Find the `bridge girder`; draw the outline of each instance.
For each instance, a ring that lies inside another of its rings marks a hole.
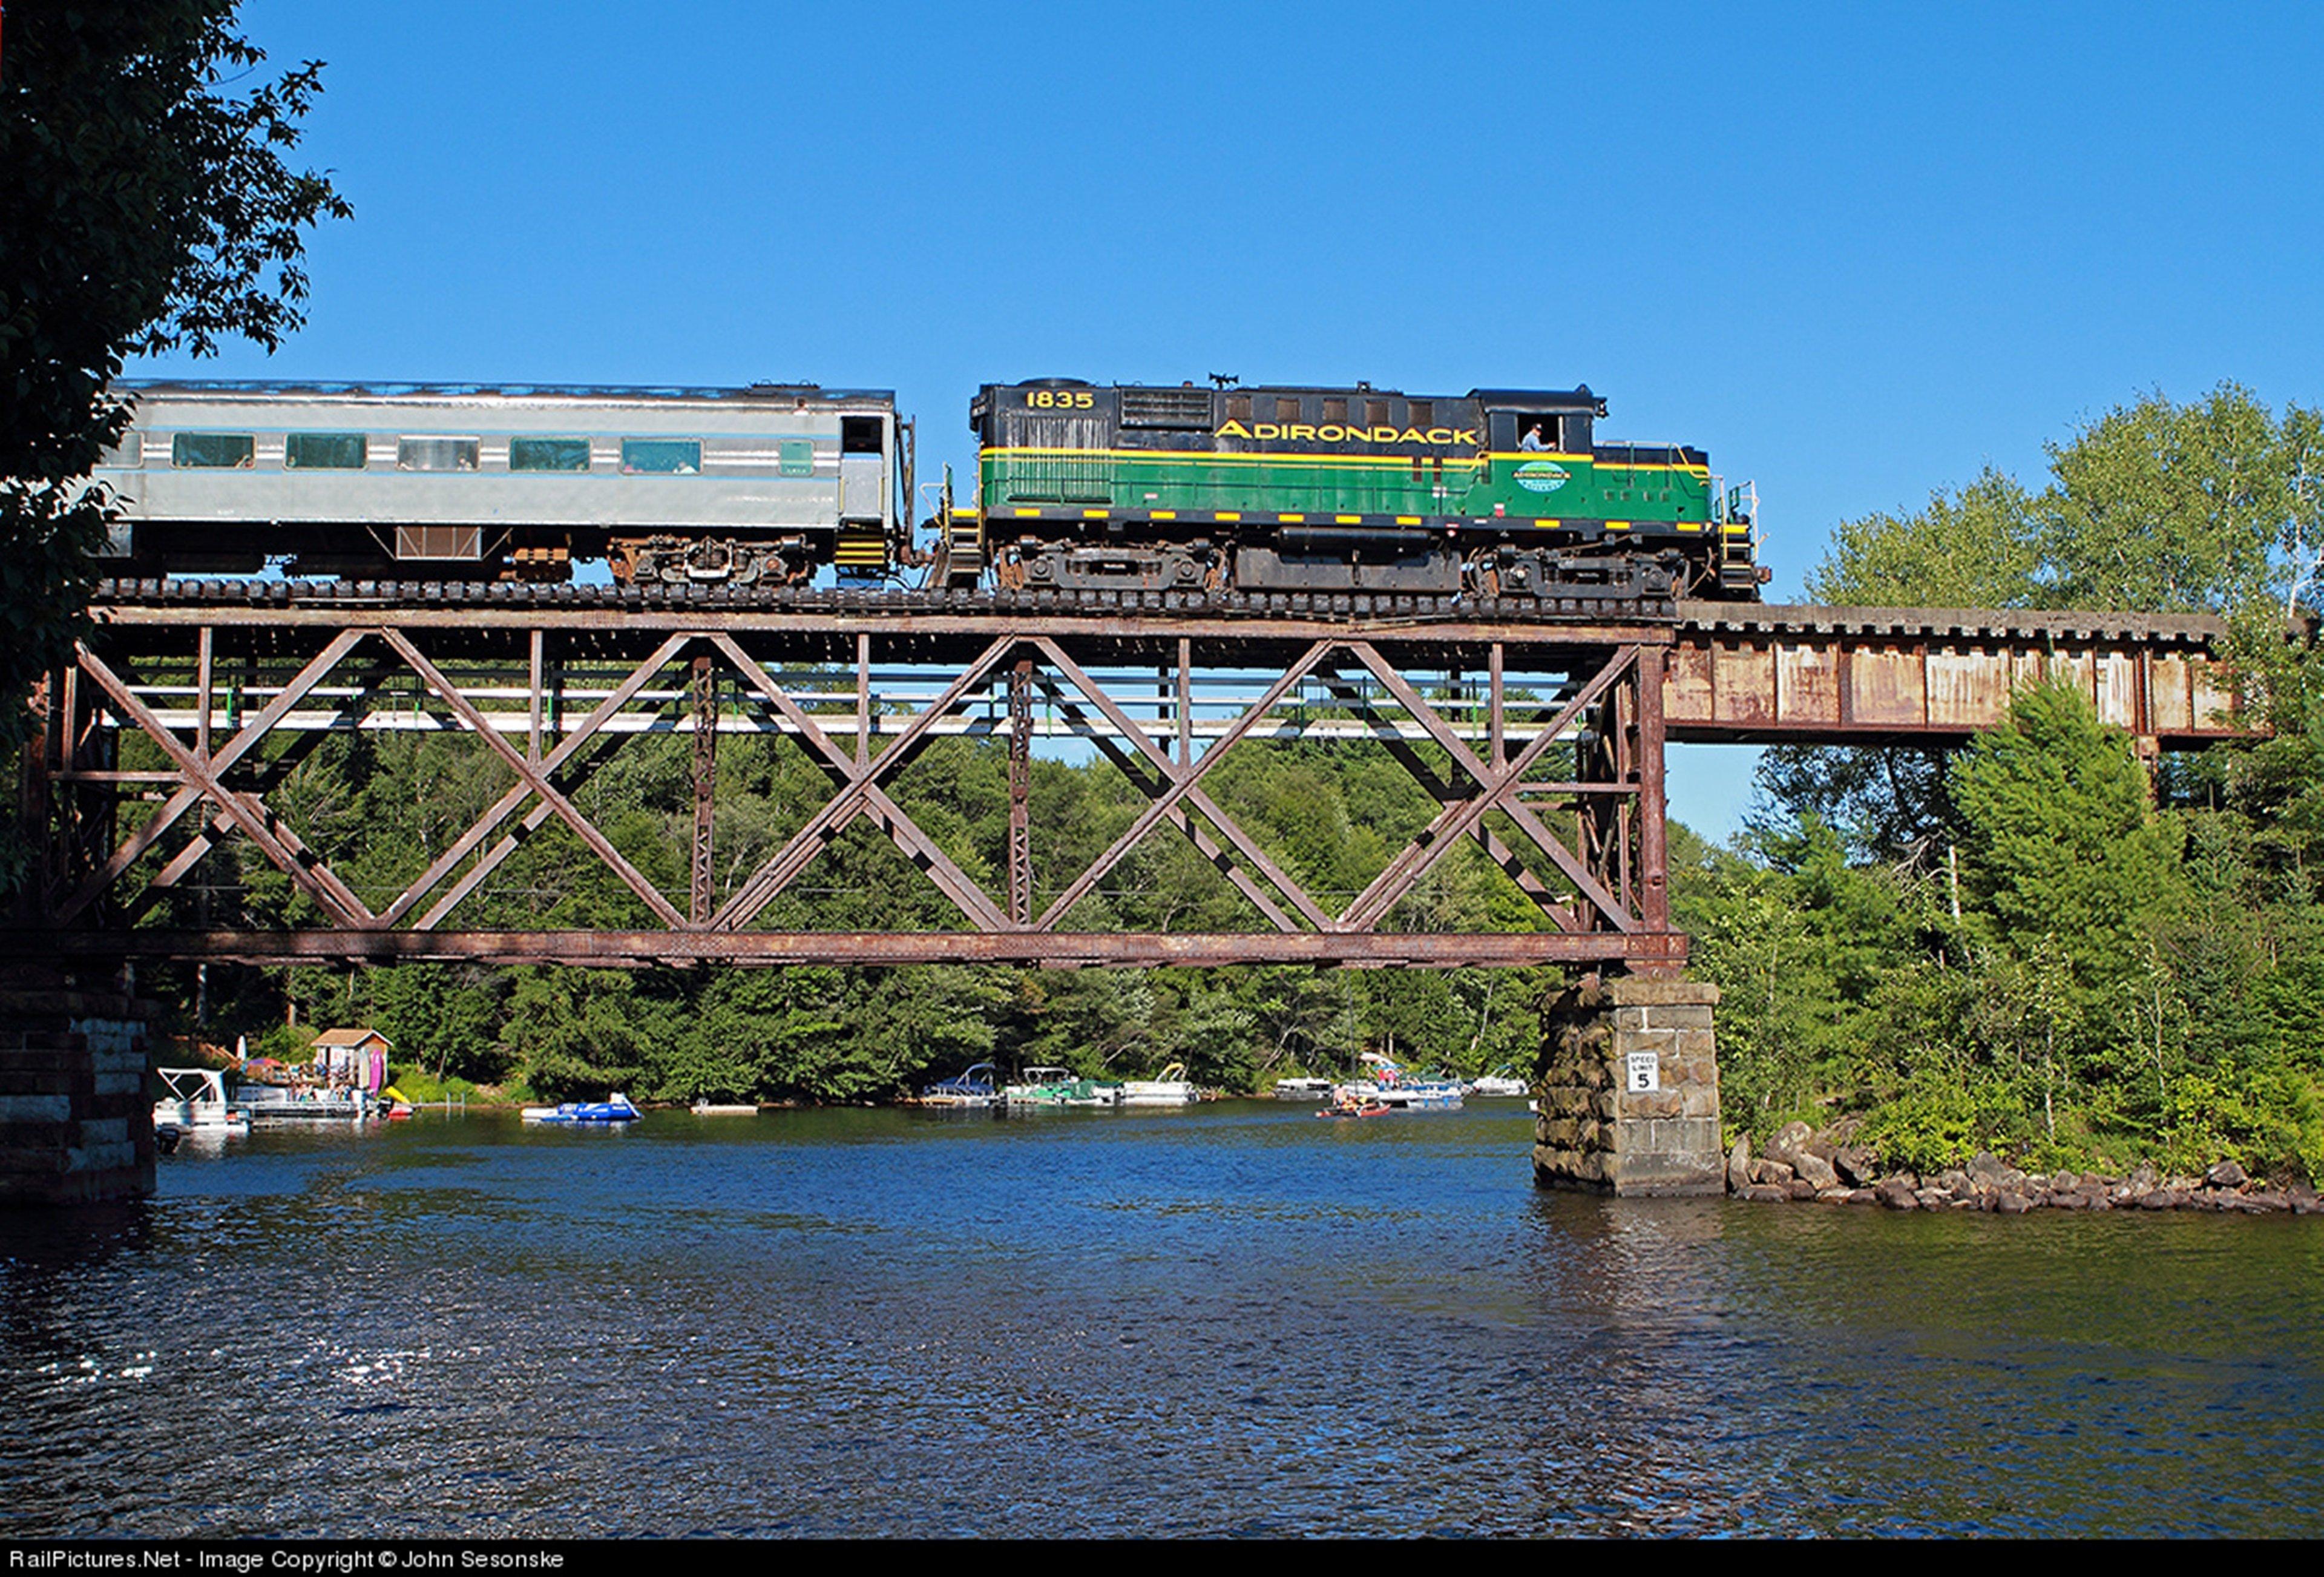
[[[1657,710],[1668,627],[1037,616],[941,618],[471,610],[110,608],[97,632],[46,688],[47,730],[33,761],[53,833],[39,907],[11,939],[36,954],[272,963],[419,959],[606,964],[1011,962],[1064,966],[1291,963],[1363,967],[1561,963],[1665,972],[1683,966],[1686,943],[1669,925],[1660,850],[1663,791]],[[286,768],[318,737],[383,728],[462,734],[497,762],[507,788],[392,892],[368,890],[281,802]],[[1438,806],[1434,817],[1353,895],[1312,892],[1214,795],[1221,764],[1276,740],[1322,734],[1378,741]],[[694,736],[691,889],[667,894],[578,802],[578,788],[624,740],[652,732]],[[711,781],[720,734],[777,733],[795,742],[829,779],[830,794],[770,854],[720,892],[712,879]],[[950,905],[947,929],[890,933],[773,928],[770,908],[855,824],[873,826]],[[651,929],[475,930],[458,923],[525,837],[558,822],[650,918]],[[1049,724],[1112,762],[1147,803],[1104,851],[1074,869],[1036,872],[1029,827],[1029,747],[1040,706]],[[1011,821],[998,896],[897,797],[928,743],[950,732],[1007,740]],[[1076,911],[1149,838],[1184,836],[1249,904],[1250,929],[1196,934],[1087,929]],[[254,848],[311,907],[311,918],[272,931],[154,924],[154,912],[230,839]],[[1410,930],[1400,910],[1455,847],[1480,847],[1532,908],[1535,931],[1454,934]],[[164,767],[127,772],[115,764],[123,738],[148,741]]]

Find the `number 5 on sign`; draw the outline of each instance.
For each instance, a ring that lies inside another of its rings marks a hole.
[[[1659,1090],[1659,1056],[1655,1051],[1626,1053],[1626,1089],[1631,1093],[1646,1093]]]

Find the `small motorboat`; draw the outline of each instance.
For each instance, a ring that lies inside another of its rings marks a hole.
[[[1077,1075],[1065,1067],[1037,1066],[1025,1068],[1021,1083],[1007,1085],[1001,1093],[1005,1108],[1111,1108],[1121,1104],[1121,1085],[1114,1084],[1102,1084]]]
[[[252,1126],[247,1109],[228,1100],[222,1074],[200,1068],[156,1068],[155,1072],[169,1094],[152,1105],[152,1120],[157,1132],[167,1127],[180,1135],[190,1132],[232,1136],[247,1135]]]
[[[697,1098],[689,1108],[690,1112],[696,1117],[731,1116],[757,1116],[761,1110],[756,1103],[732,1102],[721,1103],[710,1102],[707,1098]]]
[[[1464,1086],[1464,1093],[1471,1097],[1484,1098],[1521,1098],[1529,1094],[1529,1087],[1525,1081],[1515,1076],[1507,1065],[1489,1074],[1480,1075]]]
[[[1120,1104],[1126,1106],[1179,1106],[1195,1103],[1201,1098],[1197,1086],[1185,1077],[1185,1064],[1173,1062],[1162,1070],[1157,1079],[1125,1081],[1120,1086]]]
[[[641,1114],[624,1093],[615,1093],[607,1101],[599,1102],[566,1102],[554,1107],[529,1107],[522,1110],[524,1122],[567,1125],[599,1125],[624,1123],[639,1120]]]
[[[990,1062],[972,1065],[956,1077],[925,1086],[920,1100],[922,1105],[950,1110],[984,1110],[996,1105],[1001,1100],[993,1082],[996,1073],[995,1065]]]
[[[1331,1079],[1319,1077],[1294,1076],[1276,1080],[1272,1088],[1274,1098],[1279,1100],[1313,1102],[1330,1100],[1335,1084]]]
[[[1314,1115],[1320,1119],[1366,1118],[1385,1114],[1398,1109],[1376,1097],[1342,1093]]]

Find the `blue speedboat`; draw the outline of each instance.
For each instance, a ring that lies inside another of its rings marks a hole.
[[[624,1093],[617,1093],[603,1102],[566,1102],[555,1107],[527,1107],[522,1111],[523,1120],[529,1123],[572,1124],[615,1124],[637,1120],[642,1115]]]

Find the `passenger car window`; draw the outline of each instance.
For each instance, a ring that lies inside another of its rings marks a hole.
[[[585,472],[590,468],[590,446],[586,438],[513,437],[510,443],[509,464],[511,471]]]
[[[284,460],[285,469],[363,469],[367,463],[367,440],[364,434],[292,433],[286,436]]]
[[[405,438],[399,440],[397,464],[400,469],[426,472],[475,471],[478,467],[479,439],[460,438]]]
[[[183,468],[249,468],[254,460],[254,438],[251,435],[180,433],[172,436],[172,466]]]
[[[658,439],[623,439],[622,470],[627,474],[696,475],[701,471],[701,444],[699,440]]]

